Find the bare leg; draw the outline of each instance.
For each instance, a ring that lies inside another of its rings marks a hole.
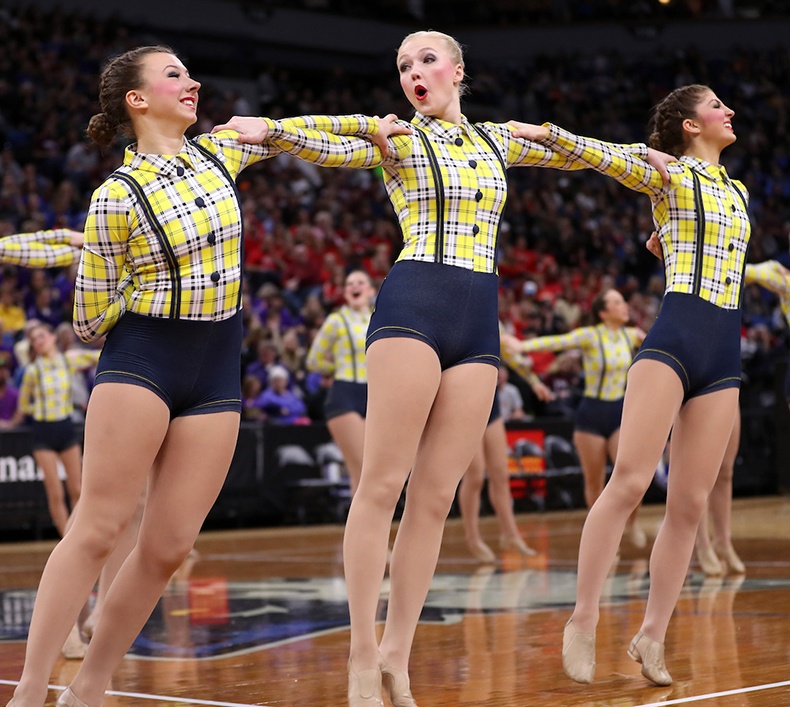
[[[64,468],[66,479],[66,485],[71,512],[73,512],[79,499],[81,492],[82,460],[82,451],[80,445],[73,445],[59,454],[59,457]]]
[[[438,392],[424,431],[408,487],[405,508],[395,541],[390,568],[390,597],[386,621],[381,643],[381,653],[387,664],[406,672],[414,634],[437,563],[446,518],[450,510],[458,484],[475,452],[479,448],[492,402],[497,376],[497,369],[489,364],[470,363],[453,367],[443,372]]]
[[[719,473],[708,501],[708,509],[712,521],[713,531],[713,545],[720,559],[724,561],[731,572],[740,573],[745,572],[745,567],[732,546],[731,521],[733,475],[735,462],[740,444],[741,424],[740,413],[738,409],[732,432],[729,439]]]
[[[342,454],[349,474],[349,478],[352,495],[356,492],[361,475],[365,428],[365,421],[358,413],[348,413],[330,419],[326,424],[333,439],[340,449]]]
[[[57,656],[119,535],[134,513],[148,473],[166,432],[169,418],[167,407],[151,392],[139,386],[111,383],[97,385],[91,396],[86,419],[84,468],[82,495],[68,532],[53,551],[45,567],[38,590],[29,632],[23,673],[15,693],[17,707],[41,707],[46,699],[48,681]],[[127,424],[134,419],[135,435],[129,434]]]
[[[142,493],[138,505],[130,521],[122,532],[115,548],[110,555],[102,568],[99,578],[96,602],[90,615],[83,625],[83,630],[89,638],[92,638],[101,615],[109,588],[126,559],[136,544],[144,509],[146,494]]]
[[[414,339],[392,338],[375,341],[367,350],[368,384],[368,402],[362,472],[359,485],[351,503],[344,536],[344,565],[348,594],[351,627],[350,658],[356,671],[366,671],[378,668],[378,643],[376,631],[376,615],[387,558],[390,532],[394,511],[416,456],[418,445],[441,381],[440,365],[435,353],[428,345]]]
[[[137,543],[110,587],[103,610],[102,620],[98,625],[84,661],[71,686],[75,694],[88,705],[98,705],[113,672],[146,622],[171,577],[192,548],[199,531],[225,480],[237,439],[239,414],[230,412],[180,417],[172,421],[155,463]]]
[[[506,428],[502,418],[498,418],[486,427],[483,438],[483,446],[485,457],[485,463],[488,474],[488,494],[499,524],[500,532],[500,541],[503,547],[516,550],[524,554],[531,555],[536,553],[526,545],[517,526],[513,508],[513,499],[510,488],[510,480],[508,470],[508,449]]]
[[[607,447],[606,440],[603,436],[581,431],[573,431],[573,442],[579,456],[584,478],[584,490],[586,506],[590,509],[603,491],[605,482],[605,474],[607,458]]]
[[[475,558],[482,562],[490,563],[496,560],[495,554],[482,538],[479,525],[480,500],[485,474],[485,465],[483,449],[479,447],[472,461],[463,476],[458,489],[458,502],[464,526],[466,543],[470,551]]]
[[[572,618],[576,632],[592,633],[598,621],[600,597],[606,577],[614,561],[627,520],[639,504],[651,480],[683,398],[683,386],[674,371],[663,363],[647,359],[640,359],[629,370],[617,457],[612,477],[591,509],[584,526],[580,543],[577,586],[577,601]]]
[[[650,589],[642,632],[655,642],[664,643],[667,627],[686,576],[700,519],[719,470],[726,446],[732,430],[738,399],[738,389],[726,389],[691,399],[681,410],[674,428],[671,452],[666,514],[655,542],[650,561]]]
[[[58,456],[54,451],[41,449],[33,451],[33,456],[36,463],[42,470],[44,477],[44,484],[50,516],[61,538],[65,533],[69,516],[69,510],[66,504],[63,482],[59,479],[57,464]]]

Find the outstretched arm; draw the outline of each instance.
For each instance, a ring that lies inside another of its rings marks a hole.
[[[648,147],[642,143],[631,145],[623,145],[608,143],[590,138],[577,136],[552,124],[535,125],[511,121],[507,124],[514,129],[514,135],[540,143],[574,161],[615,178],[629,188],[653,195],[660,193],[664,185],[672,181],[666,166],[673,161],[677,161],[675,157]]]
[[[326,166],[370,167],[379,165],[382,158],[389,154],[391,145],[389,138],[395,135],[406,135],[412,132],[411,126],[398,120],[393,113],[381,118],[358,115],[340,116],[319,115],[290,118],[276,121],[268,118],[244,117],[236,116],[227,123],[215,127],[212,132],[228,129],[238,131],[240,142],[261,142],[267,140],[281,149],[297,157]]]
[[[44,268],[68,266],[79,260],[83,241],[83,233],[68,229],[55,229],[12,235],[0,239],[0,262],[31,268]]]

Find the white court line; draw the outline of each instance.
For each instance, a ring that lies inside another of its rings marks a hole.
[[[663,707],[707,700],[722,697],[774,689],[782,687],[790,687],[790,680],[768,684],[748,687],[673,700],[642,704],[634,707]],[[179,697],[175,697],[116,691],[106,691],[108,695],[177,703],[186,703],[204,705],[211,707],[267,707],[266,705],[246,703],[226,702]],[[0,684],[16,686],[19,682],[0,679]],[[66,686],[48,685],[49,689],[64,691]]]
[[[690,697],[644,704],[635,706],[636,707],[665,707],[669,705],[676,705],[702,701],[721,697],[748,693],[790,686],[790,680],[786,681],[754,686]]]
[[[112,696],[126,697],[164,702],[187,704],[205,705],[211,707],[266,707],[268,706],[260,703],[243,703],[206,700],[193,698],[156,695],[141,693],[117,691],[108,690],[104,694]],[[48,689],[61,691],[65,690],[66,686],[52,685],[48,685]],[[19,682],[0,679],[0,684],[16,686]]]

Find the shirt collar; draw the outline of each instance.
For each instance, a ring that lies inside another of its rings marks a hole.
[[[729,183],[730,179],[724,167],[720,165],[714,165],[704,160],[692,156],[684,155],[680,159],[691,167],[694,171],[708,178],[713,181]]]
[[[177,172],[178,168],[185,165],[193,170],[196,160],[193,146],[185,140],[180,151],[175,155],[165,155],[140,153],[136,151],[136,143],[129,146],[125,149],[124,160],[124,165],[136,170],[146,171],[160,174],[170,178],[184,175]]]
[[[426,131],[434,134],[441,139],[449,142],[454,140],[463,133],[472,136],[472,129],[470,124],[466,117],[462,115],[462,123],[458,125],[432,117],[424,115],[415,110],[415,115],[411,122]]]

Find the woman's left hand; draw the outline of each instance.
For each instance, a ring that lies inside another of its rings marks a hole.
[[[411,126],[397,122],[397,116],[394,114],[389,114],[382,118],[377,117],[379,116],[374,116],[378,123],[378,130],[376,135],[370,136],[372,142],[379,147],[382,157],[386,157],[389,151],[388,138],[392,135],[411,134],[412,130]]]
[[[665,184],[669,183],[670,177],[666,166],[671,162],[679,161],[677,157],[668,154],[648,147],[646,161],[660,173]]]
[[[240,143],[259,144],[265,140],[269,132],[268,124],[262,118],[256,117],[234,116],[227,123],[215,126],[212,130],[212,134],[216,133],[223,130],[232,130],[238,133]]]

